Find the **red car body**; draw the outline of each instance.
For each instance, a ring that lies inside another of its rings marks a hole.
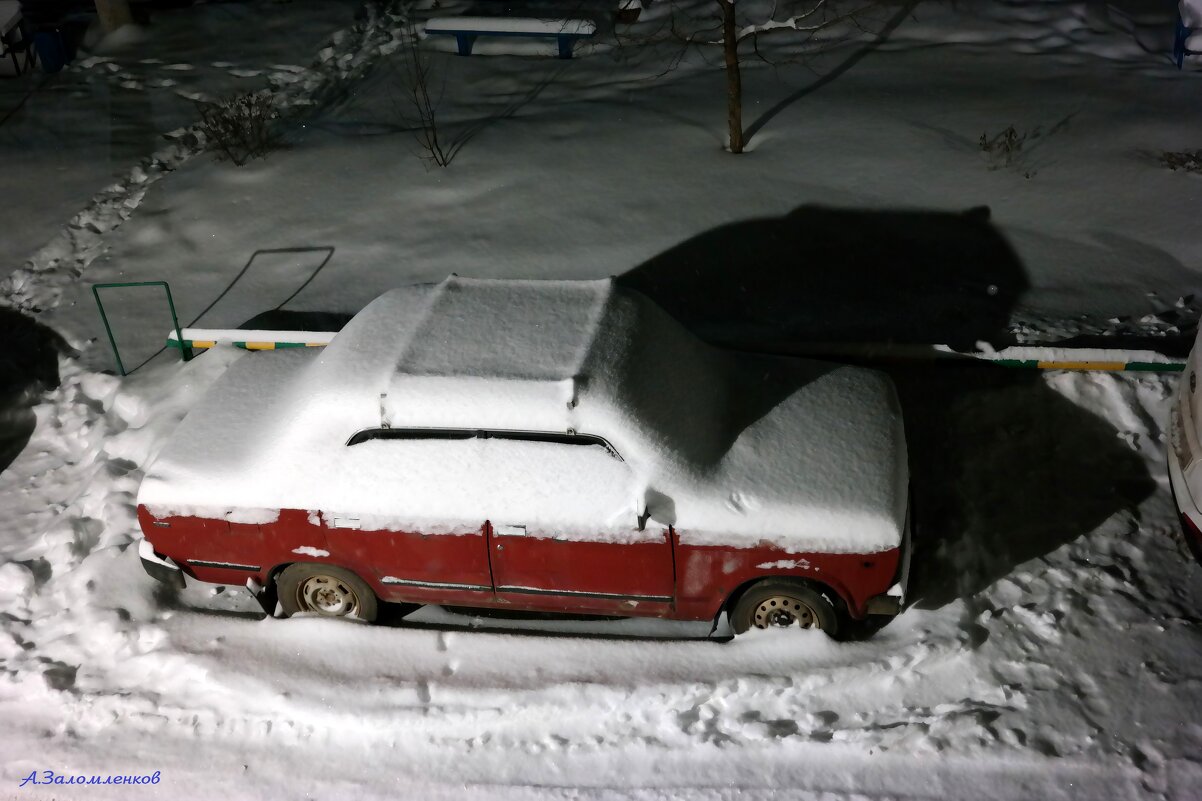
[[[382,601],[478,607],[508,607],[534,611],[712,620],[738,590],[761,578],[792,577],[828,587],[843,602],[850,617],[860,619],[871,613],[897,613],[899,597],[885,595],[901,579],[904,547],[868,554],[826,553],[791,554],[774,547],[745,548],[681,544],[677,531],[669,529],[660,543],[581,542],[499,535],[487,520],[474,535],[440,535],[333,528],[323,519],[313,525],[307,511],[284,510],[274,523],[255,525],[192,517],[155,518],[141,505],[137,518],[153,550],[150,563],[167,558],[191,579],[218,584],[267,586],[285,566],[300,561],[343,566],[361,577]],[[297,554],[303,548],[326,555]]]

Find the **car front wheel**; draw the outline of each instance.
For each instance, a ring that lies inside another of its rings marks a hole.
[[[287,616],[304,612],[329,617],[348,617],[370,622],[377,617],[377,599],[371,589],[354,573],[339,567],[308,563],[297,563],[287,567],[280,575],[277,581],[280,602]]]
[[[833,637],[838,631],[838,617],[836,608],[826,594],[799,583],[782,580],[766,580],[751,587],[739,598],[730,614],[731,625],[737,635],[754,628],[818,628]]]

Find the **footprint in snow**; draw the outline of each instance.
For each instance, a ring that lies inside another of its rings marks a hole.
[[[167,70],[178,71],[190,71],[194,69],[193,65],[185,63],[177,63],[164,66],[163,68]]]
[[[262,74],[262,70],[252,69],[246,69],[241,68],[237,69],[230,69],[229,73],[235,77],[248,78],[256,77]]]
[[[740,513],[746,513],[754,510],[758,504],[753,497],[738,491],[733,491],[729,496],[725,505],[733,511]]]

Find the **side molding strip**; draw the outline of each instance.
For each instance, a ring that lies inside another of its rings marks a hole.
[[[190,559],[185,561],[189,564],[196,566],[208,567],[258,572],[261,568],[258,566],[214,561],[196,560]]]
[[[601,599],[632,600],[648,602],[661,602],[668,603],[672,601],[672,596],[660,596],[576,591],[570,590],[556,590],[519,586],[499,586],[496,591],[525,594],[584,597]]]
[[[483,592],[492,592],[493,587],[482,585],[423,581],[417,580],[409,580],[390,576],[386,576],[381,579],[382,584],[392,585],[411,586],[420,588],[439,589],[450,589]]]

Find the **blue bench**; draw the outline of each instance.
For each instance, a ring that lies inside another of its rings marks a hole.
[[[430,35],[450,35],[456,38],[459,56],[470,56],[476,39],[481,36],[539,38],[553,38],[557,40],[560,58],[571,59],[575,41],[595,36],[596,26],[593,21],[580,19],[546,19],[511,17],[448,17],[430,19],[425,26],[425,34]]]

